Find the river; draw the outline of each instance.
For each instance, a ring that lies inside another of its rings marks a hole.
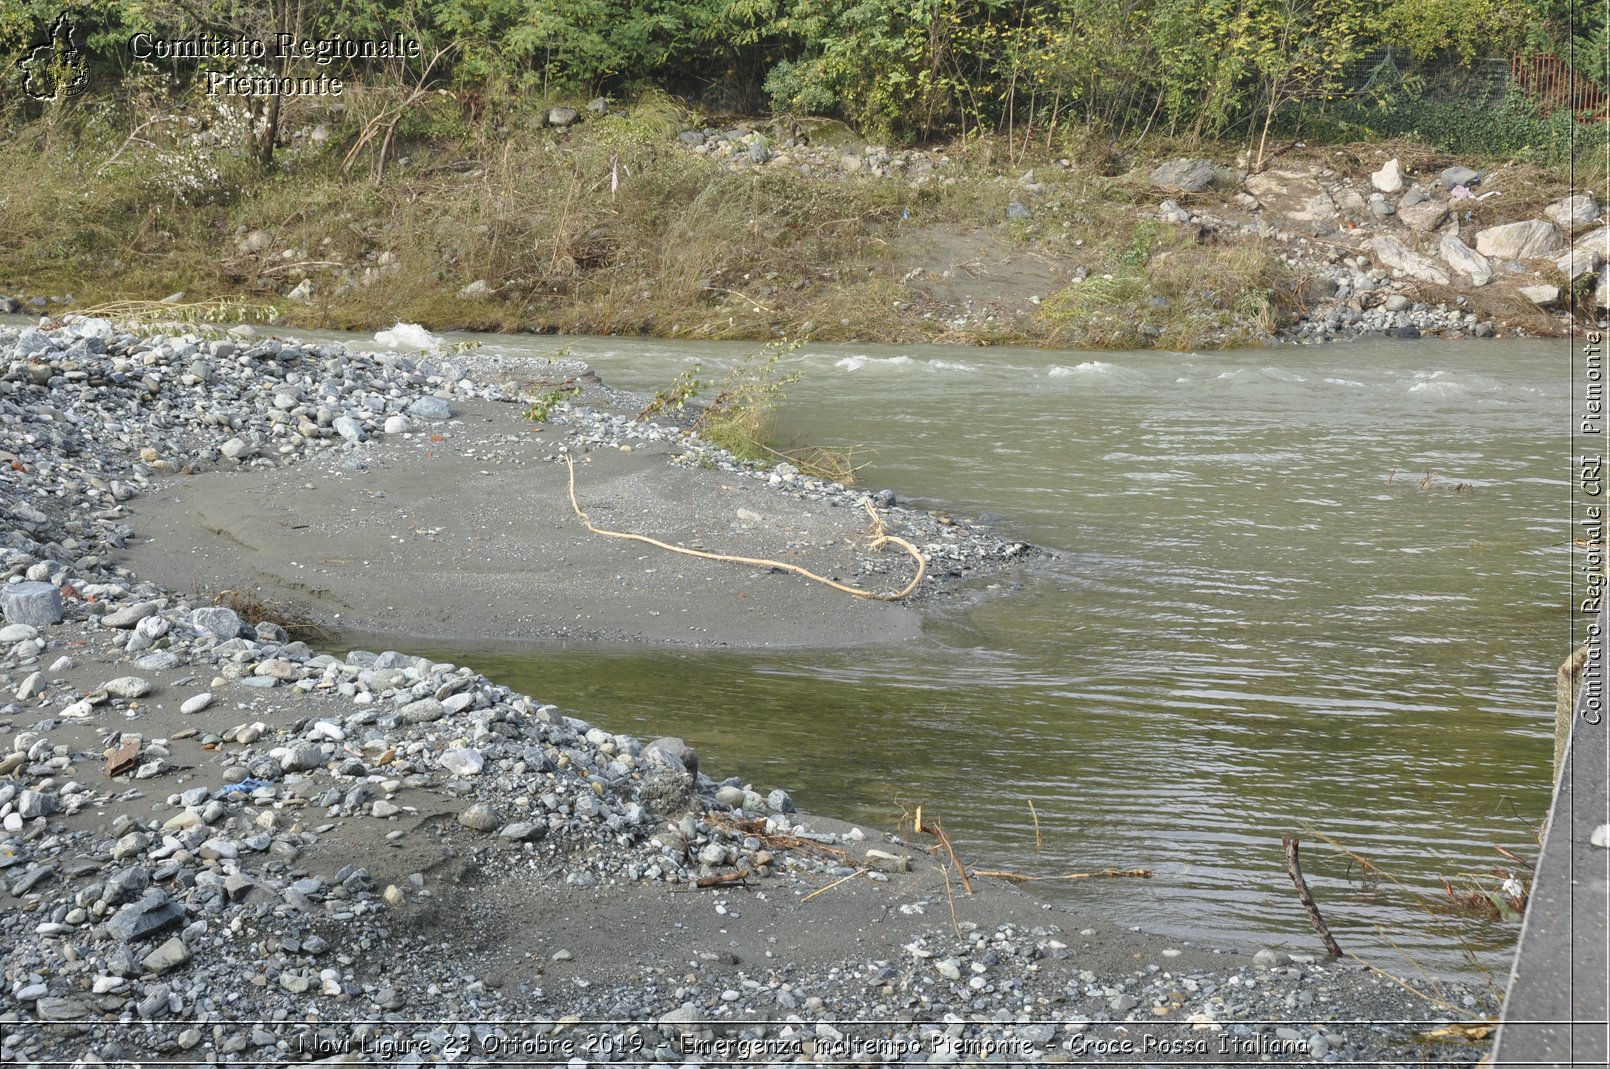
[[[804,347],[783,361],[804,376],[786,392],[782,436],[860,447],[861,485],[967,517],[991,512],[1000,531],[1057,551],[979,603],[939,612],[921,642],[846,651],[706,652],[401,644],[476,668],[616,732],[683,735],[714,773],[790,790],[799,806],[891,831],[916,807],[942,822],[970,865],[1047,876],[1117,867],[1153,869],[1154,878],[1040,883],[1046,895],[1128,924],[1203,941],[1251,941],[1313,952],[1318,946],[1283,868],[1281,834],[1299,834],[1313,891],[1343,947],[1395,973],[1490,971],[1501,988],[1517,925],[1441,914],[1442,878],[1516,868],[1494,845],[1533,861],[1549,794],[1554,669],[1568,652],[1568,351],[1561,342],[1442,342],[1425,340],[1185,355],[849,345]],[[749,346],[592,338],[564,342],[612,384],[652,391],[698,358],[708,371],[739,359]],[[488,349],[548,354],[555,338],[478,337]]]

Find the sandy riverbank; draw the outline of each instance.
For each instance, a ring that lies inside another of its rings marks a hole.
[[[1,784],[0,1013],[5,1061],[288,1063],[330,1056],[387,1064],[551,1054],[594,1060],[729,1062],[736,1043],[765,1044],[766,1061],[953,1062],[986,1053],[1009,1063],[1069,1060],[1475,1062],[1483,1044],[1423,1037],[1448,1020],[1492,1012],[1491,994],[1453,984],[1416,994],[1351,962],[1317,958],[1299,909],[1282,948],[1208,948],[1119,929],[976,875],[969,894],[954,869],[910,828],[858,829],[796,813],[786,792],[724,779],[676,741],[625,737],[467,670],[398,653],[322,655],[269,621],[254,626],[157,576],[146,554],[180,552],[144,526],[187,499],[141,505],[192,482],[203,524],[249,537],[251,567],[288,576],[348,536],[372,563],[363,611],[380,619],[422,573],[468,547],[474,521],[502,522],[501,545],[529,553],[530,580],[570,575],[582,558],[543,564],[540,550],[573,538],[601,578],[647,564],[581,532],[521,541],[527,479],[551,488],[562,466],[534,455],[563,430],[476,424],[518,407],[465,368],[261,341],[156,340],[89,323],[65,335],[7,333],[0,409],[10,430],[0,480],[0,570],[8,618],[0,651]],[[672,469],[653,443],[625,454],[599,413],[583,494],[596,519],[676,513],[688,538],[760,538],[771,524],[803,533],[801,555],[820,564],[866,522],[826,487],[771,485],[730,467]],[[1003,563],[968,548],[1001,544],[925,515],[888,510],[933,557],[936,588]],[[809,644],[814,633],[766,598],[795,578],[757,572],[739,581],[763,610],[747,628]],[[693,569],[645,594],[671,606],[702,593]],[[431,513],[431,467],[467,488],[452,509]],[[502,591],[479,589],[443,627],[462,627]],[[263,490],[314,485],[289,516]],[[584,588],[566,592],[606,632],[611,604],[593,609]],[[194,555],[227,578],[225,550]],[[569,507],[546,493],[549,523]]]

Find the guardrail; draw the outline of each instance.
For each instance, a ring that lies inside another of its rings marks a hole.
[[[1610,651],[1605,648],[1610,609],[1601,610],[1583,668],[1570,733],[1507,992],[1491,1064],[1495,1066],[1605,1066],[1610,1063],[1610,871],[1610,849],[1591,843],[1595,832],[1610,821],[1607,774],[1610,770],[1610,729],[1605,722]]]

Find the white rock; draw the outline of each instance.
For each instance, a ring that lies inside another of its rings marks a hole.
[[[17,701],[26,701],[43,691],[42,672],[34,671],[25,677],[15,693]]]
[[[1589,247],[1577,246],[1565,252],[1555,259],[1555,264],[1567,279],[1574,282],[1578,278],[1597,269],[1601,261],[1597,251]]]
[[[1559,287],[1552,285],[1534,285],[1536,286],[1521,287],[1518,291],[1520,295],[1537,305],[1547,305],[1558,300],[1560,293]]]
[[[188,699],[181,704],[180,711],[184,714],[194,714],[206,709],[214,700],[212,692],[203,692]]]
[[[445,750],[438,761],[443,767],[455,775],[468,776],[479,774],[484,766],[484,756],[476,750],[456,747]]]
[[[1590,192],[1566,197],[1549,205],[1544,210],[1544,215],[1564,230],[1595,221],[1600,216],[1600,206]]]
[[[1502,260],[1518,260],[1554,255],[1565,243],[1559,228],[1552,223],[1540,220],[1527,220],[1484,229],[1475,234],[1477,251],[1491,258]]]
[[[1371,182],[1374,188],[1383,193],[1395,193],[1402,190],[1403,184],[1399,162],[1395,157],[1385,163],[1381,169],[1371,174]]]
[[[1412,251],[1399,239],[1389,236],[1382,236],[1370,240],[1364,244],[1383,265],[1399,275],[1443,285],[1449,285],[1450,277],[1430,260]]]
[[[132,700],[142,697],[150,692],[152,688],[150,682],[142,678],[134,676],[117,677],[105,683],[102,688],[114,697],[118,697]]]

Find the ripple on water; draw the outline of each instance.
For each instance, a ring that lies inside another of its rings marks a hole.
[[[910,366],[915,362],[908,356],[900,355],[889,357],[877,357],[865,355],[852,355],[835,361],[834,366],[850,372],[858,371],[865,368],[875,370],[887,370]]]
[[[1081,375],[1112,375],[1116,369],[1113,364],[1098,360],[1083,362],[1074,366],[1056,364],[1049,367],[1046,372],[1049,377],[1065,377]]]

